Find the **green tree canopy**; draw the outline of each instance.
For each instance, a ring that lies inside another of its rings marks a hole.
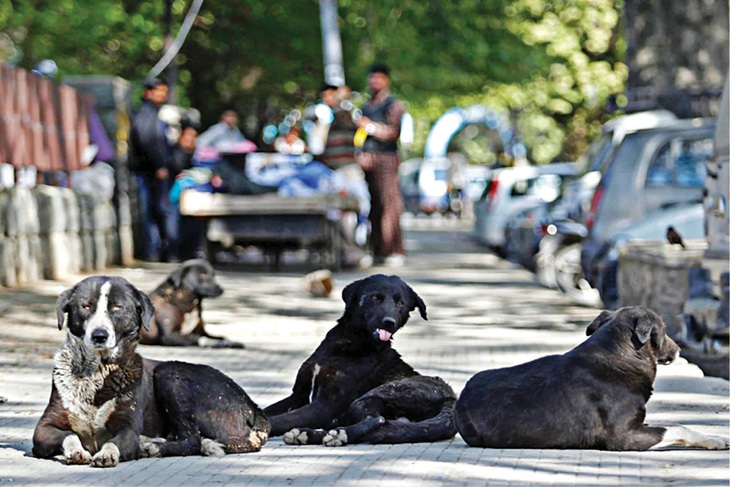
[[[340,0],[338,4],[346,81],[355,90],[364,90],[368,64],[381,60],[393,66],[393,89],[405,101],[416,120],[417,136],[414,153],[421,151],[430,125],[444,112],[455,105],[478,103],[510,113],[536,162],[574,158],[583,148],[601,120],[607,96],[621,91],[627,74],[622,61],[625,49],[619,27],[621,0],[577,2],[570,0],[464,0],[448,2],[437,0],[372,0],[368,2]],[[182,103],[201,109],[205,124],[214,122],[223,107],[233,105],[241,112],[246,134],[257,139],[265,122],[278,123],[288,111],[315,100],[323,75],[318,0],[218,0],[205,3],[177,59]],[[114,74],[139,83],[163,54],[165,1],[158,0],[36,0],[25,2],[0,0],[0,60],[28,68],[49,57],[57,62],[61,75]],[[475,161],[488,162],[489,136],[479,129],[460,136],[459,146]],[[191,2],[172,0],[173,34],[177,31]]]

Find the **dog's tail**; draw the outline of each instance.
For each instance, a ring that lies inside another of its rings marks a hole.
[[[453,416],[454,400],[444,404],[438,415],[422,421],[414,422],[409,422],[397,420],[386,420],[383,425],[364,434],[361,441],[376,444],[392,444],[426,442],[432,442],[450,439],[456,435],[456,428]]]
[[[238,436],[229,436],[224,443],[224,448],[226,453],[247,453],[260,451],[267,442],[271,428],[270,424],[266,415],[258,406],[254,406],[246,419],[246,425],[245,434]]]
[[[256,431],[260,432],[265,433],[267,439],[271,431],[271,425],[266,414],[260,407],[256,406],[253,411],[253,419],[250,425]]]

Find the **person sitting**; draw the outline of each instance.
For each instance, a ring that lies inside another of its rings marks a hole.
[[[215,149],[220,153],[227,152],[230,147],[243,142],[247,142],[247,140],[238,127],[238,116],[236,111],[232,109],[228,109],[223,112],[220,122],[211,126],[204,132],[198,136],[197,143],[198,147],[211,147]]]

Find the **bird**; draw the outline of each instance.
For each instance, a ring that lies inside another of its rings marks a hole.
[[[668,242],[673,245],[680,245],[684,249],[686,247],[680,234],[676,230],[672,225],[667,228],[666,237]]]

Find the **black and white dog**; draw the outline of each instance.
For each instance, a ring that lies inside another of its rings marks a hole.
[[[220,297],[224,292],[217,280],[213,266],[206,259],[191,259],[182,263],[158,286],[149,295],[154,308],[154,315],[149,325],[149,329],[143,329],[140,343],[148,345],[179,346],[201,346],[217,348],[244,348],[244,344],[208,334],[203,317],[203,299]]]
[[[33,455],[46,459],[62,453],[68,464],[89,464],[100,467],[112,467],[123,461],[136,459],[141,456],[210,455],[239,452],[258,451],[267,440],[269,427],[265,416],[240,387],[224,374],[210,367],[176,362],[160,362],[143,359],[136,351],[141,328],[147,324],[154,311],[149,298],[122,277],[93,276],[85,279],[59,296],[57,303],[58,328],[68,327],[66,342],[55,355],[50,401],[36,427],[33,437]],[[140,435],[157,438],[141,444]]]
[[[408,320],[411,311],[417,308],[426,320],[426,305],[413,289],[396,276],[374,275],[347,285],[341,294],[345,303],[345,312],[314,352],[300,367],[290,396],[266,408],[272,427],[271,435],[283,435],[287,444],[323,444],[330,446],[364,442],[379,443],[431,442],[451,438],[456,432],[452,417],[452,409],[456,396],[451,387],[439,377],[422,376],[403,360],[391,345],[391,338]]]
[[[708,436],[681,426],[658,427],[645,425],[646,404],[652,393],[658,364],[668,364],[674,361],[679,351],[677,344],[665,334],[664,324],[656,313],[644,307],[628,307],[614,311],[603,311],[587,328],[588,340],[564,354],[548,356],[517,366],[479,372],[469,380],[456,403],[454,415],[459,434],[471,446],[493,448],[586,449],[623,451],[657,449],[681,446],[708,449],[728,449],[728,439]]]

